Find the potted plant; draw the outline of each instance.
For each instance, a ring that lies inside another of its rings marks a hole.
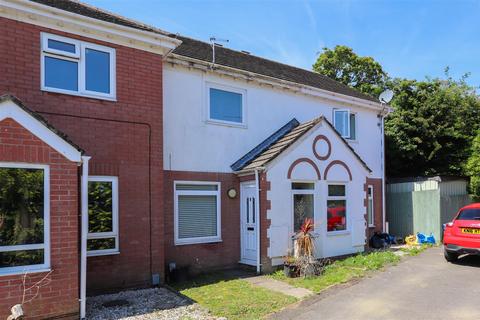
[[[318,274],[317,262],[314,256],[314,239],[315,237],[313,233],[314,228],[314,224],[312,219],[308,218],[304,220],[304,221],[299,231],[294,237],[295,243],[295,249],[296,265],[299,272],[301,276],[313,276]]]
[[[286,277],[292,278],[297,276],[297,270],[296,259],[295,257],[291,255],[288,255],[284,257],[284,273]]]

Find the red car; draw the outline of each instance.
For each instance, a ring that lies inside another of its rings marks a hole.
[[[444,246],[444,254],[447,261],[452,262],[456,261],[461,254],[471,254],[480,255],[480,203],[474,203],[461,208],[453,220],[445,225],[443,242]]]

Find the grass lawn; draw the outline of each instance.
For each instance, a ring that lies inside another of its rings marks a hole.
[[[294,286],[306,288],[317,293],[329,287],[337,284],[344,283],[352,279],[365,276],[367,272],[380,269],[387,264],[395,264],[401,259],[391,251],[379,251],[366,254],[361,254],[353,256],[343,260],[338,260],[327,266],[323,274],[320,276],[304,278],[303,277],[295,278],[288,278],[283,274],[283,270],[279,270],[271,275],[274,279],[284,281]]]
[[[210,311],[213,315],[230,319],[260,319],[268,314],[279,310],[297,301],[295,298],[258,287],[254,287],[246,281],[241,279],[235,278],[230,279],[221,273],[213,275],[208,275],[197,277],[194,281],[178,284],[174,286],[179,292],[195,301]]]

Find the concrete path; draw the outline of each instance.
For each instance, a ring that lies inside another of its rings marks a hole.
[[[313,292],[307,289],[303,288],[298,288],[290,285],[284,282],[273,279],[267,276],[256,276],[243,279],[254,285],[266,288],[270,290],[278,292],[301,299],[313,294]]]
[[[396,266],[389,267],[383,272],[377,272],[372,277],[364,279],[352,285],[333,288],[273,315],[271,319],[312,319],[345,320],[366,319],[370,320],[423,319],[434,320],[451,319],[459,320],[468,319],[480,319],[480,256],[470,256],[462,258],[457,264],[447,263],[443,256],[442,247],[429,249],[415,257],[407,257]]]

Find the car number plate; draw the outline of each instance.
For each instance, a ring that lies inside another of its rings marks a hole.
[[[480,229],[470,228],[461,228],[462,233],[469,234],[480,234]]]

